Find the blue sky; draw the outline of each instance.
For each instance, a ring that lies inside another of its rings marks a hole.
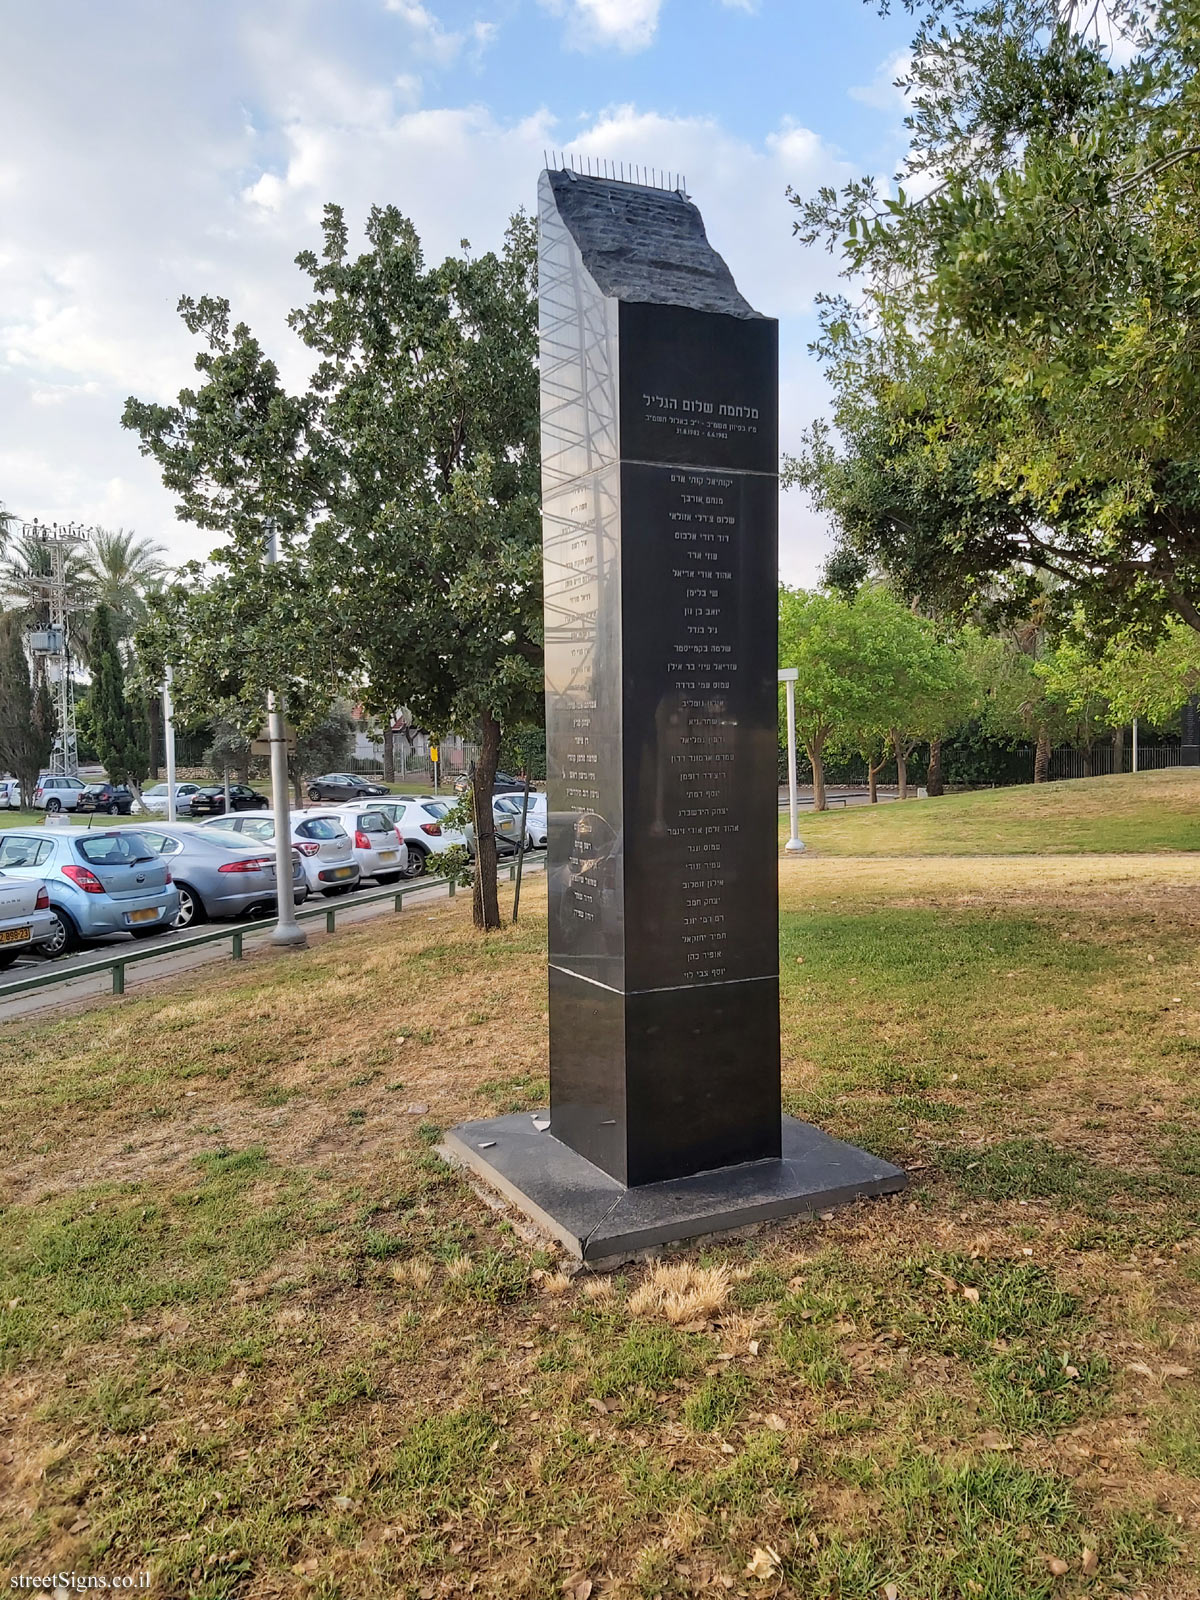
[[[0,184],[0,500],[23,518],[71,518],[155,536],[180,558],[205,553],[207,537],[175,521],[171,499],[118,421],[126,394],[166,400],[191,379],[193,347],[173,310],[180,294],[226,294],[293,381],[303,381],[307,358],[282,324],[302,285],[291,258],[314,241],[322,204],[340,200],[356,227],[371,202],[394,202],[411,216],[434,257],[468,237],[477,250],[495,244],[512,209],[532,205],[544,147],[684,172],[710,232],[749,299],[781,320],[784,445],[826,404],[823,377],[805,348],[814,331],[813,294],[837,286],[836,263],[793,242],[787,184],[804,191],[868,171],[890,175],[903,148],[902,106],[890,83],[908,37],[904,16],[882,19],[860,0],[277,0],[39,0],[0,0],[6,100]],[[826,531],[797,495],[783,503],[781,569],[789,581],[813,581],[828,542]]]

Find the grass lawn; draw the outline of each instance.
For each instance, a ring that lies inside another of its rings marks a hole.
[[[801,813],[799,833],[808,848],[823,854],[884,856],[913,855],[1048,854],[1067,852],[1151,852],[1200,850],[1200,769],[1194,768],[996,789],[872,807],[836,808],[824,814]],[[778,824],[781,845],[789,836],[786,812]]]
[[[457,902],[352,930],[287,960],[265,955],[61,1019],[0,1027],[0,1354],[0,1555],[10,1571],[152,1572],[157,1593],[203,1597],[641,1597],[722,1594],[849,1600],[1043,1600],[1063,1596],[1196,1597],[1200,1532],[1200,895],[1188,858],[1054,856],[1009,861],[797,859],[781,863],[785,1081],[788,1106],[909,1166],[909,1192],[602,1278],[571,1278],[441,1164],[431,1147],[447,1123],[545,1103],[544,882],[526,881],[524,925],[481,942]]]

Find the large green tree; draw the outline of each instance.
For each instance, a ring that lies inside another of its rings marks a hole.
[[[0,764],[19,780],[24,801],[29,804],[40,773],[50,758],[53,733],[53,721],[44,689],[35,694],[25,648],[24,617],[17,611],[0,612]]]
[[[137,690],[127,695],[124,669],[107,606],[99,606],[96,611],[92,627],[92,682],[89,697],[93,731],[98,754],[111,783],[139,786],[149,772],[149,728],[144,699]]]
[[[861,558],[883,560],[907,590],[1014,575],[1023,584],[1031,564],[1069,580],[1096,625],[1158,627],[1171,613],[1200,629],[1200,98],[1195,0],[1173,0],[1152,9],[1114,0],[1102,9],[1047,0],[913,0],[918,24],[903,85],[908,97],[910,150],[895,190],[867,180],[798,200],[800,234],[841,248],[857,297],[826,306],[823,348],[830,359],[845,450],[820,465],[811,449],[801,475],[820,475],[845,541]]]
[[[230,326],[229,305],[221,300],[182,301],[183,319],[207,346],[196,360],[203,381],[168,408],[129,400],[124,416],[180,497],[179,514],[226,537],[208,573],[188,572],[156,609],[154,650],[175,663],[178,701],[246,723],[270,686],[284,689],[291,720],[303,730],[347,687],[370,713],[389,716],[403,703],[421,724],[479,738],[476,790],[490,796],[503,730],[539,717],[542,679],[534,229],[528,217],[514,217],[501,250],[476,256],[467,249],[436,266],[426,264],[414,227],[392,206],[370,211],[364,253],[352,255],[342,211],[326,207],[321,251],[298,256],[312,296],[289,320],[319,361],[307,390],[293,397],[245,325]],[[491,806],[480,806],[475,915],[480,926],[499,926]],[[271,569],[263,564],[264,523],[270,517],[279,529],[283,558]]]

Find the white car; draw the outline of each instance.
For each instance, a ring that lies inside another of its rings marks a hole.
[[[9,967],[22,955],[32,950],[49,946],[53,941],[58,929],[58,920],[51,909],[46,883],[35,879],[22,879],[0,871],[0,970]]]
[[[440,798],[425,797],[417,799],[398,799],[372,802],[371,809],[381,811],[394,825],[408,852],[407,877],[420,877],[436,865],[436,857],[457,844],[471,850],[470,842],[464,832],[444,826],[443,820],[450,808],[450,803]]]
[[[153,813],[165,816],[169,808],[169,785],[164,781],[142,791],[142,802],[146,809]],[[182,817],[190,815],[190,806],[191,796],[199,791],[200,785],[189,781],[175,783],[176,815]]]
[[[526,814],[526,849],[546,848],[548,841],[547,799],[544,793],[531,791],[528,796],[528,806]],[[505,795],[495,797],[494,806],[497,810],[503,809],[514,817],[519,832],[524,797],[520,795]]]
[[[39,780],[33,796],[33,807],[53,814],[66,810],[75,810],[79,796],[88,785],[78,778],[54,775],[43,775]]]
[[[20,782],[15,778],[0,778],[0,808],[11,809],[21,809],[22,805]]]
[[[291,816],[291,838],[294,848],[299,851],[310,891],[327,895],[347,892],[357,886],[361,876],[352,841],[343,819],[332,813],[318,815],[295,811]],[[208,828],[218,828],[264,843],[273,842],[275,837],[274,815],[269,811],[243,811],[208,819],[202,826]]]
[[[306,814],[308,818],[325,816],[336,819],[351,833],[355,855],[363,878],[369,878],[380,884],[388,883],[408,874],[409,866],[408,850],[394,823],[367,799],[324,807],[313,807]]]

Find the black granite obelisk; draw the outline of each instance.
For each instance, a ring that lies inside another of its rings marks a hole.
[[[550,1117],[464,1125],[447,1139],[447,1152],[472,1167],[589,1260],[903,1186],[900,1171],[781,1115],[778,950],[777,663],[778,325],[747,304],[684,193],[561,171],[543,172],[539,192],[542,423],[549,842]]]

